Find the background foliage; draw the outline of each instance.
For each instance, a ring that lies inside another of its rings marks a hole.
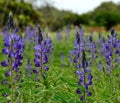
[[[109,29],[113,26],[115,26],[119,24],[120,22],[120,13],[119,8],[120,10],[120,3],[116,4],[112,2],[105,2],[103,3],[98,7],[94,10],[90,12],[83,14],[80,15],[72,12],[70,11],[59,10],[56,8],[52,6],[52,3],[44,4],[43,6],[37,7],[36,7],[32,4],[36,1],[26,2],[23,0],[0,0],[0,15],[1,19],[0,20],[0,25],[1,27],[6,24],[5,23],[7,19],[9,12],[13,12],[17,25],[21,27],[28,25],[39,24],[37,23],[41,24],[42,27],[47,27],[51,30],[56,30],[61,29],[66,26],[69,25],[77,25],[82,24],[93,27],[97,26],[104,27],[108,30]],[[31,0],[27,0],[29,1]]]

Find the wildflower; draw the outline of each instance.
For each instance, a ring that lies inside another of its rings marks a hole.
[[[22,66],[23,55],[25,46],[24,45],[24,41],[22,37],[21,37],[17,34],[18,30],[18,28],[14,29],[14,24],[12,15],[10,14],[8,22],[8,26],[9,30],[8,28],[6,32],[2,32],[4,33],[3,34],[5,33],[6,36],[4,38],[4,48],[2,49],[2,53],[5,55],[7,55],[7,60],[5,60],[2,62],[1,63],[2,66],[7,68],[7,71],[5,72],[5,76],[10,78],[9,80],[11,81],[6,82],[4,79],[3,84],[7,84],[11,86],[10,91],[11,89],[11,102],[13,103],[14,101],[14,95],[15,91],[14,88],[16,83],[19,82],[20,78],[22,77],[22,73],[20,69],[20,66]],[[4,96],[6,97],[5,93]]]
[[[84,36],[84,32],[82,28],[80,28],[76,35],[75,48],[72,52],[73,60],[73,61],[76,65],[77,70],[75,71],[77,72],[75,72],[79,80],[78,81],[78,85],[79,87],[76,91],[77,94],[80,94],[80,100],[82,101],[86,101],[87,96],[91,96],[92,94],[89,90],[89,86],[92,85],[92,81],[93,77],[91,74],[90,69],[88,66],[89,66],[89,63],[87,62],[85,50],[86,52],[87,48],[85,45],[85,39],[83,38]],[[92,42],[93,40],[94,39],[90,38],[90,42],[92,43],[91,47],[92,46],[91,48],[95,48],[95,44],[94,46]],[[84,88],[84,90],[82,89],[80,88]]]
[[[92,86],[92,81],[93,77],[90,72],[90,69],[88,68],[88,64],[86,60],[86,55],[84,50],[83,49],[82,56],[82,67],[79,71],[79,74],[77,70],[77,74],[79,78],[78,86],[83,86],[84,90],[85,91],[83,91],[79,89],[77,89],[77,93],[80,94],[81,94],[80,100],[82,101],[86,100],[86,96],[91,96],[92,95],[91,91],[90,93],[88,88],[91,84]]]
[[[49,68],[46,64],[48,63],[48,56],[47,55],[49,52],[48,48],[44,45],[46,45],[44,41],[43,40],[43,39],[40,27],[39,26],[38,39],[38,44],[36,44],[34,48],[35,50],[35,57],[34,62],[36,67],[33,71],[33,73],[35,73],[37,78],[38,78],[37,75],[39,72],[41,76],[42,77],[45,78],[45,75],[43,74],[47,73],[45,72],[49,70]],[[39,78],[41,79],[43,78]]]

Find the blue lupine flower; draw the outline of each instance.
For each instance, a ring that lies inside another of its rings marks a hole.
[[[57,34],[57,39],[59,42],[62,38],[62,33],[60,29]]]
[[[9,77],[10,75],[10,70],[7,70],[5,74],[6,77]]]
[[[44,75],[45,77],[45,72],[49,70],[49,68],[46,64],[48,63],[48,55],[49,51],[47,47],[49,47],[47,45],[47,41],[45,41],[43,40],[42,33],[40,28],[39,26],[38,39],[38,45],[37,43],[34,47],[35,51],[35,57],[34,62],[36,67],[33,71],[36,75],[37,79],[38,78],[37,74],[40,73],[43,78],[45,78]]]
[[[31,26],[27,26],[25,30],[25,42],[27,42],[31,44],[31,43],[35,43],[37,41],[38,37],[36,36],[37,32],[37,27],[32,28]]]
[[[79,88],[76,90],[77,94],[81,94],[82,93],[80,89]]]
[[[82,95],[80,96],[80,100],[82,101],[86,100],[86,96],[91,96],[92,94],[89,90],[89,86],[92,85],[92,79],[93,77],[90,72],[89,64],[86,59],[85,49],[86,50],[88,49],[87,46],[84,45],[86,44],[85,41],[86,43],[84,36],[84,31],[81,27],[78,32],[77,32],[75,44],[75,49],[71,52],[73,59],[72,58],[73,62],[77,65],[76,66],[77,69],[75,73],[77,74],[79,81],[78,79],[78,84],[79,88],[76,90],[77,94],[78,94]],[[94,50],[92,51],[91,49],[93,49],[97,47],[95,46],[92,38],[90,38],[91,46],[90,44],[90,51],[93,53],[97,52]],[[81,88],[82,86],[84,89],[83,91]]]
[[[70,27],[67,27],[66,29],[66,33],[65,40],[67,40],[70,36],[70,30],[71,32]]]
[[[90,40],[89,45],[88,51],[89,55],[89,63],[91,66],[94,61],[95,63],[94,59],[97,57],[96,52],[97,54],[96,45],[94,41],[93,42],[93,37],[94,36],[90,35],[89,42]]]
[[[2,63],[1,61],[1,65],[4,67],[7,67],[8,65],[7,61],[5,59]]]
[[[22,73],[19,67],[22,66],[23,55],[25,46],[24,45],[24,41],[22,37],[21,37],[17,34],[18,30],[18,29],[17,27],[14,31],[14,24],[12,16],[10,15],[9,19],[8,23],[9,22],[8,26],[9,26],[6,32],[5,30],[3,33],[4,37],[4,48],[2,49],[2,53],[5,55],[7,55],[7,60],[3,60],[5,61],[1,62],[1,64],[3,67],[7,67],[7,72],[6,70],[5,75],[6,77],[10,77],[10,78],[8,82],[4,81],[3,80],[3,84],[7,84],[10,85],[11,89],[10,87],[11,91],[11,102],[13,102],[13,98],[14,94],[15,91],[13,87],[15,87],[15,85],[18,81],[19,83],[20,78],[22,77]]]
[[[88,68],[88,64],[86,60],[86,55],[84,50],[83,49],[82,58],[82,69],[79,70],[82,71],[78,74],[77,72],[78,78],[79,76],[79,80],[78,84],[79,86],[83,86],[84,87],[84,91],[80,90],[82,91],[81,95],[82,94],[80,98],[82,102],[83,101],[86,99],[86,96],[91,96],[92,94],[93,93],[89,92],[89,90],[88,86],[92,85],[92,81],[93,77],[90,73],[90,69]]]
[[[4,85],[8,84],[7,80],[3,80],[2,83]]]
[[[8,47],[7,49],[6,47],[2,49],[2,53],[4,54],[8,54],[9,52]]]
[[[33,73],[38,74],[39,72],[36,68],[35,70],[34,68]]]
[[[44,70],[47,71],[49,70],[49,67],[48,66],[44,66]]]

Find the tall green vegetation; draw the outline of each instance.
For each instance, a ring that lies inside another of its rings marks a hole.
[[[32,4],[24,2],[23,0],[20,1],[16,0],[1,0],[0,3],[0,10],[1,12],[0,17],[1,17],[0,21],[1,25],[0,25],[2,28],[3,24],[4,26],[7,19],[9,12],[10,12],[12,11],[14,15],[15,19],[17,25],[21,27],[24,25],[24,26],[28,24],[32,25],[34,23],[38,23],[36,22],[42,23],[41,18],[40,20],[41,14],[41,12],[36,11],[38,10],[33,9]]]
[[[104,26],[105,26],[107,30],[111,28],[111,27],[119,24],[120,22],[120,10],[119,12],[120,5],[118,4],[119,5],[112,3],[114,2],[105,2],[103,3],[98,7],[91,13],[92,15],[93,20],[95,23],[95,25]]]

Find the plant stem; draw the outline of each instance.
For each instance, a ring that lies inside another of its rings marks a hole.
[[[11,90],[11,103],[14,103],[14,89],[13,78],[12,67],[12,63],[13,61],[11,56],[10,61],[10,78]],[[13,52],[12,44],[11,42],[11,49]]]
[[[13,80],[12,67],[12,60],[11,58],[10,69],[10,78],[11,90],[11,103],[15,103],[13,102],[14,100],[14,91]]]
[[[85,72],[86,66],[86,57],[84,49],[83,52],[83,65],[84,77],[84,99],[85,103],[86,103],[86,86],[85,88],[86,80]]]
[[[42,78],[42,74],[43,70],[41,69],[43,69],[42,62],[42,51],[40,51],[40,55],[41,55],[40,60],[41,66],[40,71],[41,75],[40,73],[41,76],[41,80]]]
[[[86,103],[86,92],[85,87],[84,88],[84,97],[85,103]],[[85,77],[86,79],[85,73],[84,76],[84,86],[85,86],[86,82]]]
[[[40,73],[41,73],[41,79],[43,79],[41,80],[45,86],[45,78],[44,78],[44,75],[42,73],[43,72],[43,65],[42,65],[42,60],[43,58],[42,58],[42,55],[43,55],[42,51],[40,51],[41,57],[40,57],[41,68],[40,68],[41,70],[40,70]],[[43,96],[43,101],[41,102],[46,103],[46,99],[44,99],[44,98],[46,98],[46,95],[48,95],[45,93],[45,95]],[[43,80],[43,81],[42,80]]]
[[[111,92],[113,95],[113,77],[114,79],[113,74],[113,56],[112,54],[111,60],[111,70],[112,68],[111,73],[112,71],[111,78],[112,76],[111,81]],[[113,36],[112,38],[112,46],[113,44]],[[113,54],[113,46],[112,48],[112,52]]]

